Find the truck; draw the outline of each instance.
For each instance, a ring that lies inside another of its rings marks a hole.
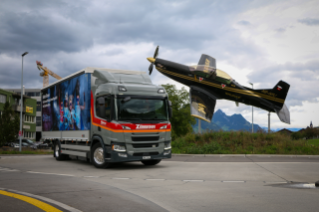
[[[52,143],[53,155],[58,161],[67,159],[71,156],[84,158],[98,168],[107,168],[115,163],[135,161],[140,161],[145,165],[157,165],[162,159],[171,158],[171,125],[169,120],[172,115],[171,105],[166,91],[163,87],[153,84],[147,72],[88,67],[84,69],[47,86],[41,89],[42,111],[42,142]]]

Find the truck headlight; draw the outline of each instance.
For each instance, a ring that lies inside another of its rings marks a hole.
[[[129,130],[131,130],[131,128],[127,126],[123,125],[121,125],[122,127],[122,129]]]
[[[171,142],[165,142],[164,145],[164,150],[168,150],[171,149]]]
[[[160,127],[160,129],[167,129],[167,125],[163,125],[165,126]]]
[[[123,145],[113,144],[112,147],[113,152],[114,151],[121,152],[126,152],[126,147]]]

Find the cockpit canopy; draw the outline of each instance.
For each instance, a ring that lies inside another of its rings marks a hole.
[[[222,83],[229,84],[234,80],[225,72],[218,69],[213,68],[213,67],[202,65],[195,65],[193,66],[189,66],[189,70],[196,75],[207,79],[215,80]]]

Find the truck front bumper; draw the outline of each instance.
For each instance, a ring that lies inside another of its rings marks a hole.
[[[138,161],[147,160],[154,160],[167,159],[171,158],[171,149],[167,150],[165,150],[161,153],[156,155],[152,155],[152,152],[136,153],[132,154],[134,155],[127,154],[127,152],[120,152],[112,151],[110,155],[112,157],[108,158],[105,158],[106,161],[111,163],[122,162]]]

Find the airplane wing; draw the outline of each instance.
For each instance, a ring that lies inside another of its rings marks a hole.
[[[198,63],[198,65],[203,65],[212,67],[216,69],[216,62],[215,58],[212,57],[208,55],[202,54],[200,59]]]
[[[199,87],[195,86],[191,86],[190,88],[190,92],[191,106],[190,104],[191,111],[191,115],[194,117],[201,119],[210,123],[212,119],[217,98],[218,99],[220,99],[216,95],[209,92]]]

